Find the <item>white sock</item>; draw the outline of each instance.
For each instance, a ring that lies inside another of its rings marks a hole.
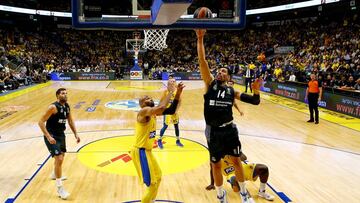
[[[223,195],[223,186],[215,186],[215,187],[217,194],[218,197],[222,197]]]
[[[62,182],[61,178],[56,178],[56,185],[57,187],[61,187],[62,186]]]
[[[247,193],[245,185],[245,182],[239,182],[240,189],[240,193],[245,194]]]
[[[259,192],[265,192],[266,183],[261,183],[260,181],[260,185]]]

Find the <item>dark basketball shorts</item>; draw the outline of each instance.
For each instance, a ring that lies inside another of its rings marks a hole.
[[[210,154],[210,158],[211,162],[216,163],[222,159],[225,155],[229,155],[237,157],[240,157],[241,153],[241,144],[239,139],[238,132],[237,128],[235,124],[229,124],[228,126],[222,127],[214,127],[207,125],[206,128],[205,132],[208,144]]]
[[[47,147],[52,157],[57,156],[61,154],[66,152],[66,140],[65,135],[61,136],[54,136],[55,141],[56,139],[56,144],[50,144],[46,137],[44,135],[44,140]]]

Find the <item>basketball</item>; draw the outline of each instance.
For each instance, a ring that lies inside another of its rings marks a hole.
[[[199,18],[197,19],[206,18],[212,18],[212,14],[211,10],[206,7],[201,7],[197,9],[194,13],[194,18]]]
[[[260,53],[257,57],[257,60],[261,62],[265,62],[266,60],[266,58],[264,53]]]

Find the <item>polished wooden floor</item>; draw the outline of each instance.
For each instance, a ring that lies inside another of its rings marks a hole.
[[[60,87],[66,87],[78,131],[82,140],[80,144],[76,144],[69,129],[67,138],[68,152],[64,164],[64,173],[70,178],[63,183],[71,195],[67,201],[72,202],[121,202],[139,200],[145,188],[137,183],[137,177],[115,175],[96,171],[81,164],[76,155],[77,150],[86,144],[104,138],[132,134],[137,112],[111,109],[105,107],[105,103],[118,100],[130,100],[146,94],[159,99],[163,83],[142,81],[136,82],[123,81],[115,82],[101,81],[103,82],[59,82],[12,97],[8,95],[6,101],[0,102],[0,158],[0,201],[5,201],[9,198],[16,198],[16,202],[61,202],[56,193],[54,182],[49,179],[53,163],[44,144],[42,135],[36,123],[51,102],[55,101],[55,90]],[[269,183],[273,190],[268,187],[267,191],[276,196],[275,202],[284,202],[281,198],[283,193],[294,202],[317,203],[342,202],[353,203],[360,202],[360,132],[343,126],[342,123],[321,119],[319,125],[305,123],[309,115],[262,98],[260,106],[255,106],[239,103],[245,114],[242,118],[235,112],[235,120],[238,126],[243,149],[251,162],[268,164],[270,171]],[[215,192],[203,189],[209,182],[209,163],[195,169],[182,173],[164,176],[157,199],[196,203],[217,202]],[[203,86],[201,81],[186,82],[187,88],[183,95],[183,102],[180,110],[181,130],[182,137],[205,144],[203,110]],[[268,202],[254,196],[260,182],[246,183],[256,202]],[[238,196],[226,185],[229,202],[240,202]],[[360,119],[352,119],[352,125],[360,125]],[[97,110],[90,112],[85,110],[95,105]],[[174,135],[172,128],[166,131],[169,136]],[[161,128],[162,118],[158,118],[158,129]],[[74,108],[78,103],[82,105],[78,108]]]

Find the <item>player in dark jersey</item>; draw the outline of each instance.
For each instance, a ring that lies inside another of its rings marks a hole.
[[[67,199],[70,194],[65,190],[62,184],[62,165],[64,157],[66,150],[65,133],[64,132],[66,128],[66,121],[68,121],[71,129],[75,136],[77,143],[80,143],[80,138],[77,134],[73,118],[72,117],[69,106],[67,102],[67,92],[65,88],[59,88],[56,92],[57,101],[50,105],[45,113],[41,118],[38,124],[42,131],[44,135],[44,140],[47,147],[53,158],[55,159],[54,170],[58,195],[63,199]]]
[[[254,95],[243,94],[233,88],[226,85],[226,84],[231,78],[232,71],[230,68],[226,67],[219,68],[215,80],[212,75],[205,57],[204,36],[207,30],[196,30],[197,38],[197,50],[201,76],[205,83],[206,92],[204,96],[204,113],[206,124],[206,128],[205,132],[208,144],[213,174],[218,200],[222,203],[226,203],[226,191],[222,188],[223,180],[221,169],[221,158],[226,155],[230,155],[230,159],[234,164],[236,178],[240,186],[240,193],[243,203],[248,203],[252,201],[249,197],[245,186],[243,169],[240,161],[241,149],[241,144],[239,140],[237,127],[233,122],[233,114],[232,109],[235,98],[244,102],[256,105],[260,104],[260,97],[259,92],[262,80],[258,79],[253,83]]]

